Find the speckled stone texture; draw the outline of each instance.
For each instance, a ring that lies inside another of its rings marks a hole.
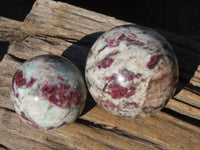
[[[11,92],[11,98],[13,102],[15,110],[19,116],[24,122],[33,127],[40,129],[51,130],[59,128],[71,123],[79,116],[82,111],[85,104],[87,93],[85,84],[82,76],[79,70],[71,62],[64,58],[59,56],[49,55],[41,55],[33,58],[27,61],[18,69],[13,78]]]
[[[178,67],[176,58],[169,43],[164,38],[154,31],[148,28],[136,25],[126,25],[114,28],[106,32],[98,38],[92,47],[88,55],[85,73],[86,81],[90,92],[92,96],[99,105],[102,108],[115,115],[127,118],[139,118],[148,116],[162,109],[166,104],[170,97],[174,94],[178,80]]]

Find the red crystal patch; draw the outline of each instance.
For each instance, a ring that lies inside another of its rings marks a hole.
[[[107,44],[109,47],[115,47],[119,45],[121,41],[125,41],[126,40],[130,42],[133,42],[138,45],[143,45],[145,44],[140,41],[135,39],[136,38],[135,35],[128,35],[126,36],[125,34],[121,34],[117,39],[113,39],[108,41]]]
[[[107,108],[107,109],[111,109],[112,111],[116,108],[119,108],[119,106],[115,105],[111,102],[107,100],[102,100],[100,104],[101,106]]]
[[[153,57],[152,55],[149,62],[147,62],[147,66],[149,69],[153,69],[157,64],[159,61],[159,56],[158,55],[154,55]]]
[[[136,88],[135,87],[131,87],[130,86],[129,91],[126,95],[126,98],[128,98],[134,95],[136,90]]]
[[[135,106],[137,109],[138,105],[138,104],[134,102],[126,102],[125,105],[128,106]]]
[[[99,64],[98,63],[98,67],[99,69],[104,68],[105,69],[109,67],[114,61],[114,59],[109,57],[107,58]]]
[[[31,78],[29,82],[28,81],[27,87],[32,87],[35,82],[37,79],[36,79],[32,77]]]
[[[63,78],[59,76],[57,78],[63,81],[64,81],[64,78]]]
[[[106,92],[110,95],[111,95],[111,97],[115,99],[119,99],[123,97],[127,94],[128,90],[128,89],[119,85],[115,84],[112,84],[108,87],[111,88],[111,91]]]
[[[75,88],[71,91],[69,91],[70,86],[62,83],[58,84],[61,86],[55,85],[51,85],[47,83],[41,88],[42,94],[43,92],[42,96],[46,98],[52,103],[58,106],[59,107],[66,108],[64,107],[70,108],[72,103],[76,104],[74,105],[79,105],[80,103],[80,90],[77,88]]]
[[[23,72],[21,71],[17,71],[14,77],[14,82],[15,80],[16,85],[20,87],[26,84],[26,81],[23,76]]]

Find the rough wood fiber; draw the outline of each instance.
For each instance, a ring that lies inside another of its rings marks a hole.
[[[14,40],[18,40],[18,39],[21,35],[20,28],[22,24],[22,22],[20,22],[6,18],[0,16],[0,41],[8,41],[12,42]]]
[[[0,18],[1,22],[0,23],[0,41],[12,41],[18,39],[12,43],[9,48],[8,53],[0,63],[0,147],[12,149],[107,149],[146,149],[183,150],[200,149],[200,101],[199,92],[200,87],[199,76],[200,69],[199,65],[200,52],[199,54],[200,45],[196,42],[190,39],[170,33],[158,30],[161,33],[169,40],[173,47],[178,58],[180,70],[180,81],[178,87],[177,94],[169,102],[164,111],[147,118],[134,120],[128,120],[117,117],[110,114],[96,106],[91,97],[88,97],[86,109],[76,122],[64,128],[57,131],[44,131],[33,129],[24,124],[18,119],[16,114],[13,109],[9,94],[12,77],[17,69],[25,60],[38,55],[45,54],[53,54],[66,56],[71,60],[84,72],[84,63],[90,47],[97,37],[103,32],[115,26],[128,23],[120,20],[76,7],[65,3],[57,2],[50,0],[37,0],[35,4],[23,23],[4,18]],[[7,23],[9,28],[4,29]]]
[[[54,149],[67,149],[65,148],[73,149],[77,148],[78,149],[117,149],[115,148],[124,149],[130,149],[134,146],[138,149],[153,149],[155,145],[141,143],[141,142],[122,135],[119,135],[111,131],[94,127],[87,126],[80,121],[77,121],[77,122],[70,125],[66,128],[61,129],[61,130],[56,132],[54,131],[43,131],[35,129],[33,129],[24,124],[18,119],[16,114],[15,113],[5,109],[1,108],[0,109],[0,120],[1,130],[9,133],[8,137],[13,134],[22,138],[19,138],[19,140],[23,139],[23,138],[36,143],[41,143],[41,145],[45,145]],[[10,144],[3,141],[6,146]],[[16,145],[20,145],[20,141],[19,144],[16,140]],[[0,134],[2,138],[4,136]],[[123,143],[120,142],[122,139]],[[9,118],[11,119],[6,119]]]

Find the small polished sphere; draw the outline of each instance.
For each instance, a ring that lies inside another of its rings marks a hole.
[[[85,104],[87,92],[85,84],[82,76],[80,72],[75,65],[74,65],[68,60],[64,58],[59,56],[49,55],[41,55],[28,60],[23,64],[20,67],[15,74],[12,81],[11,94],[11,98],[15,109],[21,120],[27,124],[35,128],[49,130],[57,129],[73,122],[81,113]]]
[[[162,109],[173,94],[174,94],[178,80],[178,67],[176,58],[169,43],[160,35],[151,29],[136,25],[126,25],[122,26],[116,27],[106,32],[99,37],[92,47],[87,57],[85,74],[86,80],[90,93],[99,106],[111,113],[125,118],[139,118],[148,116]]]

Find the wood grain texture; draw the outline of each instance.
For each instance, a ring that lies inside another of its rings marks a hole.
[[[175,94],[175,98],[179,100],[184,102],[193,106],[195,106],[199,108],[200,108],[200,95],[194,93],[185,89],[182,89],[176,96]]]
[[[47,35],[57,37],[65,37],[63,38],[69,37],[72,39],[80,39],[85,36],[92,33],[99,31],[104,31],[115,26],[120,25],[127,24],[127,22],[115,19],[116,18],[106,16],[101,14],[90,11],[77,7],[59,2],[43,0],[40,0],[35,2],[33,8],[27,17],[24,22],[24,25],[22,26],[23,36],[25,37],[31,35]]]
[[[61,129],[58,131],[44,131],[31,128],[21,122],[15,113],[6,109],[0,108],[0,118],[1,122],[0,123],[2,131],[8,132],[8,136],[7,139],[13,139],[12,134],[16,135],[20,140],[27,139],[27,141],[32,141],[35,143],[41,143],[39,144],[44,145],[53,149],[109,149],[130,149],[134,146],[138,149],[154,149],[154,146],[151,144],[145,144],[141,142],[126,136],[119,135],[111,131],[91,126],[87,126],[80,121],[78,121],[70,125],[66,128]],[[8,141],[1,141],[4,145],[8,145],[12,142],[5,143]],[[20,141],[16,141],[15,145],[20,145]],[[3,132],[0,136],[3,137]],[[25,142],[26,145],[30,142]],[[40,146],[35,145],[39,148]],[[121,141],[122,139],[123,143]]]
[[[100,150],[109,149],[135,149],[144,150],[148,149],[175,150],[183,150],[200,149],[200,96],[199,75],[200,69],[199,54],[200,45],[194,41],[185,37],[177,35],[160,30],[157,31],[168,39],[174,49],[178,59],[180,71],[180,80],[176,94],[169,102],[164,110],[150,117],[141,119],[129,120],[114,116],[96,106],[92,98],[88,96],[86,107],[83,114],[75,122],[68,126],[57,131],[43,131],[30,128],[19,120],[12,106],[9,94],[12,77],[20,65],[26,60],[35,56],[43,54],[50,54],[61,55],[68,58],[73,62],[84,72],[84,66],[88,51],[95,40],[105,31],[115,26],[130,23],[70,5],[66,3],[57,2],[50,0],[37,0],[23,23],[3,18],[4,26],[0,26],[0,40],[5,41],[11,41],[15,40],[9,47],[8,53],[0,63],[1,72],[0,73],[0,144],[10,149],[96,149]],[[5,30],[6,24],[10,24],[9,28]],[[17,25],[12,25],[14,21]],[[12,39],[10,34],[14,34]],[[18,31],[16,35],[14,31]],[[7,31],[7,34],[2,34]]]
[[[5,18],[0,16],[0,41],[8,41],[12,42],[13,40],[17,40],[21,37],[21,33],[20,28],[22,24],[22,22],[16,21],[11,19]]]

